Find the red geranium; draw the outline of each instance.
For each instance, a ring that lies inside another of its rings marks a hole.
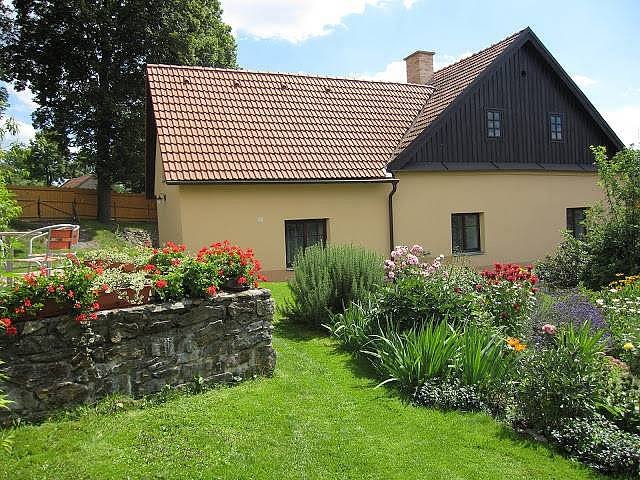
[[[166,280],[162,279],[158,279],[157,281],[156,279],[155,285],[157,288],[162,289],[167,287],[168,283]]]

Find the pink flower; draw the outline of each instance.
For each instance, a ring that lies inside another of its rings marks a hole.
[[[417,265],[420,263],[418,257],[412,254],[408,254],[407,257],[407,263],[410,265]]]
[[[391,270],[395,268],[395,263],[391,260],[385,260],[384,264],[384,268],[388,270]]]
[[[390,279],[394,279],[395,277],[395,273],[392,271],[390,271],[387,273],[387,277]]]
[[[556,326],[555,326],[551,324],[546,324],[541,327],[542,332],[550,335],[554,335],[555,334],[557,330]]]
[[[414,255],[418,256],[423,254],[424,252],[424,250],[422,246],[416,244],[411,247],[410,252]]]

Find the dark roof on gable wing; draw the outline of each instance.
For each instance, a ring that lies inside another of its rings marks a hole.
[[[468,94],[487,76],[491,74],[495,67],[514,50],[522,47],[528,41],[549,65],[614,145],[620,149],[625,148],[623,143],[580,89],[529,27],[522,30],[491,46],[456,63],[435,72],[432,83],[436,90],[427,102],[410,128],[406,133],[396,149],[396,156],[388,165],[388,170],[395,171],[403,169],[407,164],[413,151],[430,131],[429,127],[440,121]],[[579,169],[593,170],[590,165]],[[491,169],[500,169],[498,164]],[[508,169],[508,163],[502,166]],[[442,169],[448,169],[443,164]]]

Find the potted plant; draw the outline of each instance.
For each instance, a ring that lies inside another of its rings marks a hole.
[[[106,310],[118,308],[125,308],[134,305],[149,303],[151,296],[151,280],[144,271],[127,272],[117,269],[106,269],[94,278],[91,286],[98,296],[97,301],[100,305],[102,310]]]
[[[147,263],[151,253],[147,248],[137,248],[135,249],[122,250],[108,249],[102,249],[90,250],[82,253],[82,258],[83,264],[95,269],[99,267],[106,269],[111,269],[118,268],[124,272],[129,273],[140,270]]]
[[[261,263],[255,257],[252,249],[248,249],[244,250],[236,245],[232,245],[227,239],[223,242],[212,243],[209,247],[205,247],[199,251],[196,257],[196,261],[205,264],[215,265],[217,269],[217,275],[220,279],[222,288],[228,291],[241,291],[257,287],[259,281],[264,281],[267,279],[260,273],[261,267]]]

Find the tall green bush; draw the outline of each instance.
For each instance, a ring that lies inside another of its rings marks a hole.
[[[341,313],[354,301],[364,301],[370,293],[383,282],[383,258],[373,251],[354,245],[331,245],[327,246],[315,245],[299,252],[294,259],[294,275],[289,284],[293,298],[282,309],[284,316],[293,321],[317,327],[327,323],[332,314]]]
[[[0,430],[0,449],[9,452],[11,451],[13,442],[13,438],[12,433],[6,430]],[[2,390],[0,390],[0,409],[8,409],[11,402],[8,399]],[[0,381],[6,380],[6,376],[0,372]],[[0,361],[0,366],[5,362]]]
[[[536,264],[535,271],[546,286],[559,289],[576,287],[579,284],[585,261],[585,247],[582,241],[577,239],[569,232],[563,232],[563,239],[554,252],[546,256],[543,260]]]
[[[0,174],[0,230],[7,230],[10,221],[20,216],[22,209],[18,204],[13,193],[8,190],[4,177]]]
[[[586,261],[581,278],[589,288],[596,290],[616,279],[616,274],[634,275],[640,272],[640,150],[628,149],[622,150],[609,159],[603,146],[592,148],[601,183],[607,198],[607,208],[591,208],[587,215],[585,246],[586,252]]]

